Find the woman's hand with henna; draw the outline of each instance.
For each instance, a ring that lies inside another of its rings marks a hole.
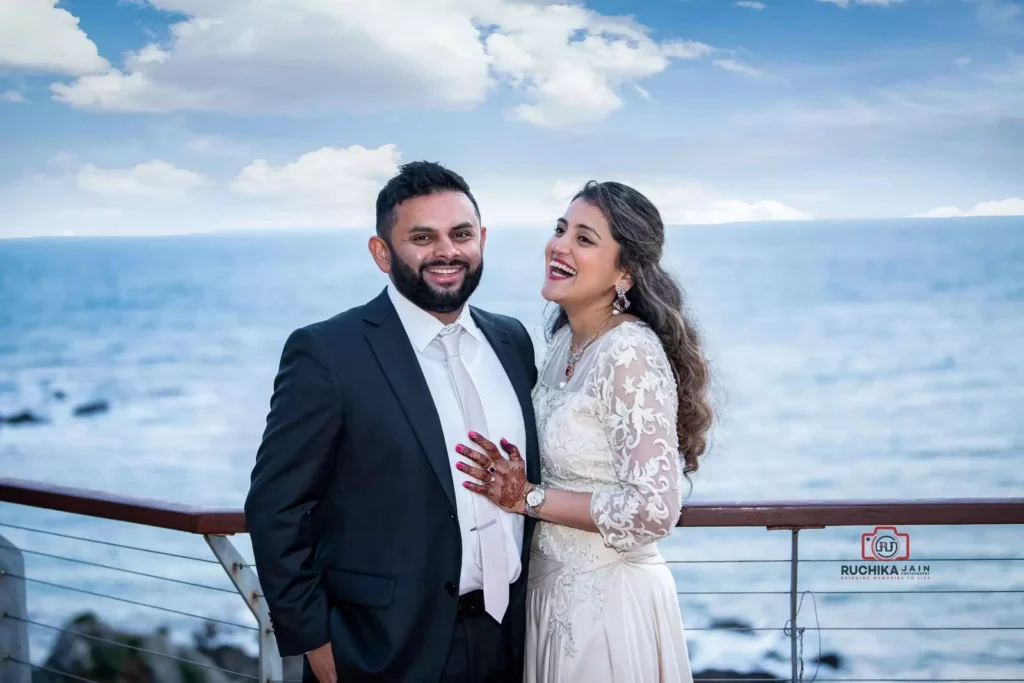
[[[520,514],[526,514],[524,497],[530,485],[526,478],[525,463],[516,446],[502,439],[501,444],[503,450],[510,455],[507,459],[503,457],[493,443],[475,432],[469,432],[469,438],[484,450],[483,454],[469,447],[459,444],[455,451],[481,465],[476,467],[460,462],[455,465],[460,471],[482,483],[468,481],[463,484],[466,488],[489,499],[501,508],[507,511]]]

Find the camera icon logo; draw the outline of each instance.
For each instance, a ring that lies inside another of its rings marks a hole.
[[[910,534],[899,532],[895,526],[876,526],[872,532],[861,534],[861,555],[863,560],[884,561],[897,561],[910,560]]]

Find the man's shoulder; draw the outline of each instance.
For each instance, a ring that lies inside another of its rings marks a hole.
[[[536,352],[533,340],[526,328],[520,320],[511,316],[495,313],[472,307],[472,311],[480,321],[508,335],[514,347],[520,351],[525,363],[536,366]]]
[[[524,336],[528,337],[525,327],[517,318],[510,316],[492,312],[474,306],[470,309],[480,320],[516,337]]]
[[[361,338],[366,326],[366,320],[370,311],[371,301],[339,312],[329,317],[318,320],[299,326],[293,331],[291,335],[311,335],[330,347],[354,338]]]
[[[322,337],[324,336],[342,334],[362,328],[366,304],[361,304],[335,314],[327,318],[308,323],[300,328]]]

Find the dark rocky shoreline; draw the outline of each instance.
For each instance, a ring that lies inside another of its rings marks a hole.
[[[257,660],[238,647],[222,643],[215,624],[208,624],[194,634],[191,643],[184,645],[173,643],[167,630],[162,628],[149,633],[120,630],[105,623],[93,613],[85,612],[71,618],[40,668],[33,672],[32,683],[65,683],[64,673],[102,683],[232,683],[252,680],[259,675]],[[785,681],[766,672],[740,672],[716,669],[694,672],[694,680],[781,682]],[[285,659],[284,681],[302,681],[302,659],[294,657]],[[841,664],[837,655],[832,654],[837,667]]]
[[[68,679],[60,674],[69,674],[101,683],[220,683],[251,682],[259,674],[257,660],[236,646],[223,644],[214,625],[209,623],[201,630],[194,633],[191,644],[181,645],[172,642],[168,630],[162,627],[150,633],[121,630],[108,625],[91,612],[84,612],[69,620],[39,669],[33,670],[32,683],[65,683]],[[284,681],[301,681],[303,663],[297,658],[287,658],[285,664]]]

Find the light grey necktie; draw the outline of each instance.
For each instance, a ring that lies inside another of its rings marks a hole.
[[[499,508],[491,501],[478,493],[472,493],[481,557],[485,609],[496,621],[501,622],[509,601],[509,581],[506,548],[499,516]],[[466,331],[460,324],[445,327],[437,338],[445,352],[448,366],[462,411],[467,431],[475,431],[490,439],[484,411],[477,389],[462,360],[459,350],[460,337]],[[465,445],[475,447],[468,440]]]

